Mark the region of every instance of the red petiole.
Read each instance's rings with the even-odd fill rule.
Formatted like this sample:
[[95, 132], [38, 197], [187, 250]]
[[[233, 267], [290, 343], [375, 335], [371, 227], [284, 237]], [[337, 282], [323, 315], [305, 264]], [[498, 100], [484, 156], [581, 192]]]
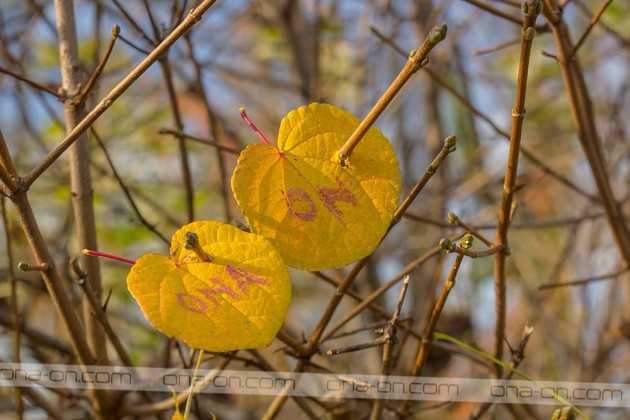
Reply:
[[84, 255], [102, 257], [122, 262], [132, 265], [136, 263], [136, 261], [129, 259], [98, 251], [83, 249], [82, 252]]

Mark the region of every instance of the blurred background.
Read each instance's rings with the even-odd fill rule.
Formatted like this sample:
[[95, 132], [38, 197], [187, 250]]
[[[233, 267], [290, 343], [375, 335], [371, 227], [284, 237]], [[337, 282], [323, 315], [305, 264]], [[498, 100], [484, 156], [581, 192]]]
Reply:
[[[166, 254], [171, 234], [187, 221], [210, 219], [233, 223], [245, 223], [229, 187], [239, 150], [258, 139], [238, 114], [241, 106], [273, 144], [282, 117], [296, 107], [313, 102], [328, 102], [363, 118], [402, 68], [410, 51], [418, 47], [434, 25], [446, 21], [449, 35], [431, 54], [429, 66], [416, 74], [375, 123], [395, 146], [403, 176], [403, 198], [412, 190], [449, 135], [457, 135], [457, 151], [449, 156], [394, 230], [384, 240], [351, 288], [361, 298], [409, 270], [411, 281], [402, 316], [415, 332], [422, 333], [435, 299], [455, 257], [437, 252], [423, 259], [443, 238], [462, 231], [447, 221], [449, 211], [493, 242], [506, 167], [522, 27], [505, 16], [523, 19], [519, 3], [511, 0], [374, 0], [218, 1], [188, 35], [182, 38], [97, 121], [88, 134], [99, 249], [133, 259], [151, 251]], [[506, 341], [516, 349], [526, 323], [535, 327], [519, 369], [539, 380], [628, 383], [630, 372], [630, 280], [612, 236], [589, 165], [578, 140], [557, 58], [557, 48], [544, 17], [538, 18], [530, 65], [522, 146], [514, 217], [509, 233]], [[0, 9], [0, 126], [20, 175], [28, 173], [64, 137], [63, 106], [55, 94], [61, 81], [57, 30], [52, 2], [3, 0]], [[609, 181], [627, 218], [630, 199], [630, 92], [630, 5], [626, 2], [611, 2], [577, 52], [592, 101]], [[74, 4], [83, 78], [86, 82], [102, 58], [115, 23], [121, 31], [103, 73], [85, 101], [89, 111], [186, 16], [194, 1], [153, 1], [81, 0]], [[436, 329], [491, 354], [494, 343], [495, 313], [493, 258], [465, 259]], [[101, 264], [104, 295], [111, 293], [107, 309], [111, 323], [138, 366], [176, 365], [187, 350], [150, 327], [125, 287], [128, 267], [104, 260]], [[44, 236], [78, 308], [82, 292], [71, 278], [68, 260], [80, 254], [71, 203], [68, 165], [65, 155], [32, 186], [29, 195]], [[72, 363], [66, 336], [38, 274], [18, 272], [18, 298], [22, 329], [22, 362]], [[315, 274], [291, 270], [294, 298], [282, 332], [298, 341], [310, 336], [335, 289]], [[490, 363], [456, 346], [436, 343], [422, 375], [452, 377], [488, 378]], [[381, 348], [377, 347], [354, 353], [313, 358], [320, 368], [335, 372], [380, 374]], [[215, 396], [200, 396], [220, 418], [260, 418], [273, 397]], [[0, 355], [12, 359], [7, 245], [3, 231], [0, 242]], [[387, 321], [373, 310], [365, 310], [339, 330], [353, 333], [322, 343], [323, 350], [372, 341], [377, 337], [369, 326]], [[278, 372], [295, 368], [295, 358], [281, 351], [286, 344], [277, 339], [270, 348], [231, 355], [230, 369], [247, 369], [261, 356]], [[604, 2], [592, 0], [561, 0], [564, 18], [575, 43]], [[414, 404], [415, 418], [462, 418], [479, 408], [476, 404]], [[0, 227], [11, 236], [12, 260], [31, 262], [33, 257], [11, 206], [7, 206], [8, 222]], [[360, 418], [369, 412], [370, 401], [312, 404], [316, 412], [341, 418]], [[411, 371], [419, 340], [401, 331], [392, 374], [404, 375]], [[502, 406], [494, 408], [497, 418], [549, 418], [554, 407]], [[399, 281], [375, 302], [391, 315], [400, 291]], [[14, 411], [12, 390], [0, 387], [0, 414]], [[305, 415], [291, 400], [281, 412], [281, 419]], [[346, 297], [333, 318], [333, 324], [358, 303]], [[623, 418], [623, 410], [596, 409], [597, 418]], [[77, 403], [62, 395], [51, 395], [64, 408]], [[331, 279], [342, 280], [348, 268], [324, 273]], [[215, 355], [206, 366], [218, 365], [227, 356]], [[579, 285], [539, 288], [579, 280]], [[39, 83], [35, 87], [15, 75]], [[480, 240], [472, 248], [485, 249]]]

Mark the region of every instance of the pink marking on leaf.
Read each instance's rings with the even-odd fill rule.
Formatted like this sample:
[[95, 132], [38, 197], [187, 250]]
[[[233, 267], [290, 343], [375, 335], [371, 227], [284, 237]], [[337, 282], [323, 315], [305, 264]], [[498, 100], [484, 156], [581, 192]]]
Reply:
[[[317, 214], [317, 208], [313, 200], [307, 192], [302, 189], [298, 188], [292, 188], [287, 191], [287, 204], [292, 215], [297, 218], [304, 221], [313, 221]], [[297, 202], [302, 202], [306, 203], [310, 208], [306, 211], [295, 211], [293, 207]]]
[[237, 286], [239, 287], [242, 292], [246, 292], [246, 286], [253, 283], [268, 286], [269, 284], [266, 279], [255, 275], [244, 269], [231, 267], [229, 264], [225, 268], [228, 273], [232, 279], [236, 281]]
[[211, 278], [210, 281], [219, 287], [212, 289], [207, 289], [217, 294], [222, 293], [227, 295], [233, 298], [237, 298], [238, 296], [236, 292], [234, 290], [224, 283], [219, 279], [215, 278]]
[[[185, 310], [196, 313], [208, 313], [210, 310], [207, 304], [204, 300], [197, 296], [191, 295], [186, 292], [181, 292], [176, 295], [179, 303]], [[190, 302], [189, 304], [186, 299], [187, 297]]]
[[350, 190], [345, 187], [341, 181], [337, 178], [338, 188], [323, 187], [318, 189], [319, 196], [327, 210], [339, 221], [343, 223], [343, 211], [337, 207], [337, 202], [343, 202], [350, 203], [356, 207], [356, 197]]

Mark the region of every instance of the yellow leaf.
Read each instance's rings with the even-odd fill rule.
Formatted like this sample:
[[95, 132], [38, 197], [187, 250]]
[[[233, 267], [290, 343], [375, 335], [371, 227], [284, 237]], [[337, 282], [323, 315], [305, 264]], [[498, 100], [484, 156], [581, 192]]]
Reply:
[[[291, 289], [288, 271], [275, 247], [264, 237], [242, 231], [233, 226], [212, 221], [198, 221], [182, 227], [173, 236], [171, 243], [171, 258], [156, 254], [148, 254], [140, 258], [132, 267], [127, 279], [128, 289], [137, 301], [149, 322], [157, 329], [168, 336], [179, 338], [191, 347], [214, 352], [269, 346], [282, 324], [290, 303]], [[197, 235], [200, 248], [213, 259], [210, 263], [202, 261], [194, 251], [184, 247], [186, 232], [192, 232]]]
[[347, 112], [327, 104], [314, 103], [292, 111], [282, 120], [278, 138], [278, 147], [261, 143], [252, 144], [241, 153], [231, 181], [234, 195], [252, 231], [271, 239], [288, 265], [299, 269], [316, 270], [341, 267], [368, 255], [378, 246], [392, 219], [398, 203], [401, 185], [401, 176], [395, 152], [386, 137], [377, 129], [372, 126], [348, 160], [349, 167], [341, 167], [337, 155], [338, 151], [361, 121]]

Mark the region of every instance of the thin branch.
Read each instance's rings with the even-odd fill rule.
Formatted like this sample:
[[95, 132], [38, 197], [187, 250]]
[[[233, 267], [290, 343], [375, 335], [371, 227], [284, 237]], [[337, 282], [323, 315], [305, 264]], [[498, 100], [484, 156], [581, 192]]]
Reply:
[[[457, 99], [461, 104], [473, 114], [484, 121], [501, 137], [509, 141], [510, 139], [510, 134], [502, 129], [484, 113], [476, 107], [464, 96], [437, 74], [428, 67], [422, 68], [429, 77]], [[597, 197], [583, 190], [573, 182], [564, 176], [556, 172], [541, 160], [530, 150], [525, 146], [521, 146], [521, 152], [523, 156], [546, 173], [570, 189], [594, 203], [598, 201]], [[369, 28], [379, 39], [404, 56], [406, 56], [405, 52], [390, 38], [386, 36], [379, 31], [374, 27]]]
[[212, 139], [208, 139], [196, 136], [175, 130], [173, 129], [163, 128], [157, 133], [162, 134], [168, 134], [177, 137], [185, 138], [193, 141], [213, 147], [219, 150], [227, 152], [237, 156], [241, 153], [242, 150], [233, 147], [227, 146], [220, 144], [218, 140]]
[[8, 193], [15, 193], [20, 183], [13, 162], [12, 158], [8, 149], [7, 144], [1, 130], [0, 131], [0, 179], [8, 189]]
[[[384, 342], [382, 359], [381, 376], [384, 378], [390, 374], [392, 364], [393, 352], [393, 346], [396, 340], [399, 319], [405, 297], [409, 283], [409, 277], [407, 274], [403, 281], [397, 304], [396, 309], [382, 336]], [[376, 399], [371, 411], [370, 420], [377, 420], [381, 418], [385, 404], [383, 399]]]
[[464, 222], [455, 214], [450, 211], [447, 215], [449, 223], [460, 227], [466, 230], [482, 241], [486, 246], [490, 247], [492, 246], [492, 242], [486, 238], [478, 230]]
[[132, 367], [133, 363], [129, 355], [126, 351], [117, 335], [110, 324], [105, 311], [101, 305], [98, 298], [87, 281], [87, 272], [81, 269], [76, 258], [71, 258], [70, 265], [75, 276], [75, 280], [82, 290], [87, 299], [94, 314], [103, 327], [119, 357], [124, 366]]
[[[194, 203], [194, 188], [187, 146], [185, 138], [176, 136], [178, 141], [178, 152], [179, 152], [182, 180], [184, 187], [184, 193], [185, 205], [188, 222], [192, 222], [195, 218], [194, 212], [195, 208]], [[176, 130], [179, 132], [183, 132], [183, 122], [173, 80], [170, 63], [166, 54], [159, 60], [159, 62], [166, 88], [169, 102]]]
[[128, 88], [180, 38], [191, 29], [194, 25], [200, 21], [203, 15], [218, 0], [204, 0], [199, 6], [189, 12], [186, 18], [144, 59], [120, 82], [102, 99], [99, 103], [71, 132], [67, 134], [66, 138], [49, 153], [24, 179], [26, 185], [29, 186], [51, 165], [78, 139], [80, 135], [96, 121]]
[[127, 45], [138, 52], [146, 56], [150, 55], [150, 51], [144, 49], [125, 37], [124, 35], [120, 34], [119, 34], [118, 38], [125, 44]]
[[118, 0], [112, 0], [112, 1], [118, 10], [137, 33], [141, 37], [146, 41], [152, 46], [156, 46], [156, 42], [147, 35], [139, 24], [135, 20], [119, 2]]
[[219, 118], [211, 107], [209, 99], [206, 91], [203, 75], [203, 68], [196, 56], [193, 43], [189, 34], [184, 38], [188, 47], [189, 56], [195, 70], [194, 82], [197, 93], [202, 101], [204, 110], [209, 124], [209, 129], [216, 142], [215, 146], [219, 152], [216, 153], [219, 172], [220, 190], [223, 197], [223, 206], [226, 219], [231, 219], [230, 211], [229, 198], [231, 189], [229, 177], [226, 175], [228, 171], [224, 155], [219, 151], [227, 151], [232, 148], [220, 144], [220, 140], [222, 131], [221, 122]]
[[65, 289], [64, 283], [59, 275], [52, 257], [49, 251], [25, 192], [21, 191], [10, 197], [16, 208], [24, 232], [30, 248], [33, 252], [38, 264], [46, 264], [51, 268], [42, 273], [42, 278], [51, 297], [53, 303], [62, 321], [71, 341], [75, 353], [82, 365], [94, 365], [95, 359], [88, 346], [83, 328], [76, 314], [74, 306]]
[[510, 40], [485, 49], [472, 51], [474, 52], [471, 53], [476, 56], [480, 56], [496, 52], [518, 44], [520, 43], [520, 38], [515, 38], [517, 39]]
[[601, 17], [607, 8], [612, 2], [614, 0], [606, 0], [600, 7], [591, 20], [589, 24], [580, 38], [573, 48], [571, 55], [572, 59], [576, 55], [579, 49], [585, 41], [593, 28], [599, 21]]
[[[1, 213], [5, 236], [7, 261], [8, 265], [7, 270], [7, 278], [10, 289], [10, 301], [11, 319], [13, 331], [13, 361], [17, 364], [21, 363], [20, 345], [21, 341], [21, 335], [19, 309], [17, 287], [17, 283], [14, 268], [13, 244], [9, 219], [6, 209], [5, 198], [0, 196], [0, 203]], [[24, 404], [22, 398], [21, 387], [15, 387], [14, 391], [16, 404], [16, 415], [21, 419], [24, 412]]]
[[[510, 347], [511, 356], [511, 361], [507, 369], [503, 378], [505, 380], [509, 380], [525, 358], [525, 348], [534, 330], [534, 329], [528, 322], [524, 327], [518, 347], [515, 349], [511, 348], [508, 342], [508, 347]], [[484, 401], [470, 417], [470, 419], [478, 419], [494, 405], [493, 403]]]
[[101, 60], [83, 89], [80, 94], [76, 97], [75, 102], [77, 105], [81, 105], [85, 100], [87, 96], [90, 92], [101, 74], [113, 50], [114, 44], [120, 33], [120, 28], [117, 24], [112, 27], [112, 32], [109, 43], [103, 56]]
[[523, 21], [518, 17], [502, 11], [491, 6], [487, 4], [477, 0], [463, 0], [466, 2], [477, 7], [478, 8], [483, 10], [491, 14], [521, 26], [523, 26]]
[[166, 245], [170, 244], [170, 241], [159, 231], [157, 229], [154, 224], [148, 222], [139, 209], [129, 189], [118, 172], [103, 142], [100, 137], [92, 127], [91, 131], [103, 153], [113, 174], [129, 203], [139, 222], [143, 225], [150, 231], [157, 235]]
[[346, 167], [346, 160], [351, 156], [352, 152], [369, 129], [413, 74], [428, 63], [428, 55], [434, 47], [446, 37], [447, 27], [444, 22], [433, 29], [417, 50], [412, 51], [404, 67], [396, 78], [362, 121], [339, 151], [338, 156], [341, 165]]
[[583, 286], [593, 282], [616, 279], [623, 274], [628, 272], [630, 269], [629, 268], [625, 268], [615, 272], [603, 275], [565, 282], [550, 283], [544, 284], [538, 286], [538, 290], [546, 290], [554, 288], [566, 287], [577, 286]]
[[[304, 350], [306, 355], [312, 355], [321, 339], [324, 330], [330, 321], [338, 305], [344, 296], [346, 291], [367, 262], [369, 256], [359, 261], [355, 264], [350, 272], [339, 286], [329, 303], [317, 326], [311, 336]], [[456, 136], [450, 136], [445, 140], [444, 145], [432, 163], [427, 168], [423, 176], [403, 202], [397, 209], [385, 235], [400, 221], [403, 215], [448, 155], [456, 149]]]
[[[452, 289], [456, 283], [456, 277], [464, 256], [459, 253], [455, 258], [448, 276], [444, 283], [439, 296], [434, 305], [432, 313], [424, 332], [423, 336], [411, 376], [420, 376], [427, 358], [429, 349], [433, 339], [433, 335], [447, 299]], [[469, 247], [472, 245], [472, 235], [465, 235], [460, 242], [462, 248]]]
[[[420, 376], [428, 356], [429, 350], [433, 341], [437, 324], [440, 318], [447, 299], [456, 282], [456, 277], [464, 257], [462, 254], [458, 254], [455, 258], [448, 276], [443, 285], [440, 293], [433, 307], [432, 313], [426, 326], [416, 356], [413, 368], [410, 376]], [[466, 234], [459, 243], [464, 247], [471, 247], [473, 239], [471, 235]], [[411, 404], [411, 400], [405, 400], [401, 409], [403, 419], [409, 411]]]
[[504, 251], [504, 246], [496, 245], [484, 250], [478, 251], [474, 251], [467, 249], [469, 248], [459, 246], [454, 242], [447, 238], [440, 240], [440, 248], [450, 253], [455, 253], [472, 258], [479, 258], [484, 257], [491, 256]]
[[6, 68], [0, 67], [0, 73], [6, 74], [18, 80], [23, 82], [36, 89], [47, 93], [53, 96], [58, 99], [59, 97], [58, 90], [56, 90], [47, 86], [27, 78]]
[[[79, 54], [77, 28], [75, 23], [74, 6], [73, 0], [54, 0], [54, 7], [59, 40], [59, 61], [62, 84], [65, 131], [70, 132], [85, 115], [84, 106], [75, 100], [80, 96], [81, 80], [81, 64]], [[77, 240], [80, 248], [97, 249], [96, 219], [93, 200], [93, 187], [90, 169], [90, 150], [87, 143], [87, 137], [84, 132], [69, 149], [69, 161], [71, 197]], [[105, 336], [86, 299], [82, 300], [83, 321], [86, 337], [99, 365], [108, 365], [108, 357]], [[84, 263], [89, 276], [90, 285], [95, 294], [100, 297], [102, 280], [99, 260], [84, 258]], [[111, 409], [113, 402], [109, 396], [103, 393], [97, 393], [97, 411], [105, 412]]]
[[[113, 346], [117, 354], [124, 366], [133, 368], [134, 364], [130, 356], [124, 347], [120, 339], [114, 330], [110, 323], [104, 308], [100, 303], [99, 298], [92, 289], [89, 281], [87, 281], [87, 272], [80, 268], [77, 258], [71, 258], [70, 262], [70, 266], [74, 274], [75, 280], [80, 287], [88, 301], [91, 308], [96, 318], [102, 327]], [[150, 403], [153, 402], [149, 394], [145, 392], [140, 392], [145, 400]]]
[[[509, 245], [507, 236], [516, 184], [520, 151], [521, 136], [525, 114], [525, 103], [529, 65], [532, 43], [536, 32], [534, 28], [536, 18], [543, 8], [542, 0], [528, 0], [522, 4], [525, 15], [522, 28], [521, 49], [519, 62], [514, 106], [512, 110], [512, 127], [510, 139], [510, 146], [503, 188], [502, 199], [499, 212], [499, 221], [496, 234], [495, 245], [505, 249]], [[494, 266], [496, 305], [496, 316], [494, 356], [500, 360], [503, 354], [503, 347], [505, 334], [506, 316], [506, 252], [495, 253]], [[501, 374], [501, 366], [495, 364], [495, 373], [498, 378]]]
[[589, 91], [578, 58], [571, 55], [574, 49], [568, 27], [562, 17], [562, 13], [555, 4], [546, 4], [544, 11], [545, 17], [551, 27], [558, 53], [558, 59], [569, 101], [572, 119], [576, 129], [577, 135], [592, 172], [602, 204], [606, 213], [611, 232], [625, 266], [630, 268], [630, 231], [619, 203], [616, 199], [611, 185], [596, 121]]
[[[599, 21], [599, 26], [607, 33], [617, 40], [622, 46], [626, 48], [630, 47], [630, 38], [622, 35], [616, 30], [615, 30], [603, 21]], [[580, 0], [574, 0], [571, 2], [579, 8], [586, 16], [589, 16], [591, 13], [585, 4]]]
[[450, 136], [445, 139], [443, 147], [432, 162], [427, 168], [421, 180], [415, 185], [413, 189], [396, 211], [391, 225], [388, 230], [388, 233], [394, 225], [399, 222], [410, 206], [426, 185], [430, 179], [444, 161], [448, 155], [456, 150], [456, 144], [457, 140], [456, 136]]
[[[364, 298], [360, 300], [358, 304], [336, 321], [325, 333], [320, 340], [322, 342], [332, 338], [337, 331], [338, 331], [351, 320], [357, 316], [380, 297], [388, 290], [403, 279], [407, 275], [411, 274], [415, 270], [431, 258], [439, 254], [443, 250], [438, 246], [432, 248], [410, 263], [394, 276], [377, 289]], [[453, 235], [452, 240], [456, 240], [464, 234]]]

